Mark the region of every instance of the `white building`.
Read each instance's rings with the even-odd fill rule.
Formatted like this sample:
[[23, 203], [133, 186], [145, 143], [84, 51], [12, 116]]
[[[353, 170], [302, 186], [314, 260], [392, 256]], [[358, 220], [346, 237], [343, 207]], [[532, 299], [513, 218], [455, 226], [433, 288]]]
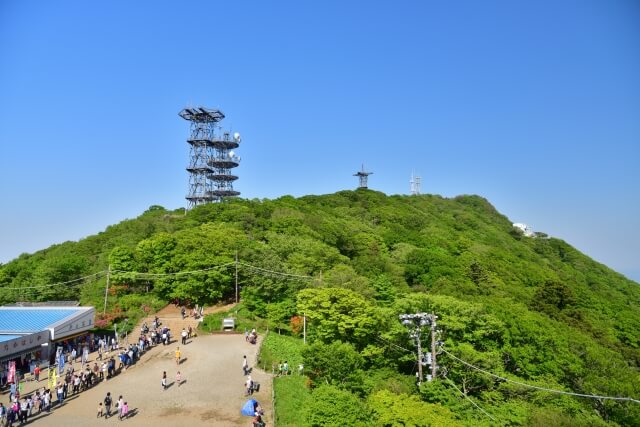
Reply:
[[530, 237], [534, 237], [535, 235], [534, 231], [526, 224], [522, 223], [513, 223], [513, 227], [517, 228], [521, 230], [525, 236]]

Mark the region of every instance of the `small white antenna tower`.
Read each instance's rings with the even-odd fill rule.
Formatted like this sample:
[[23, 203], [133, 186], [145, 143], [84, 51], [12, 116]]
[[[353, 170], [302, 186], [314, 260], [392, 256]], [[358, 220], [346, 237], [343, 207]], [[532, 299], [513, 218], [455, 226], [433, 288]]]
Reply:
[[420, 195], [421, 193], [421, 177], [419, 176], [415, 176], [413, 172], [412, 170], [412, 172], [410, 182], [410, 191], [411, 195]]

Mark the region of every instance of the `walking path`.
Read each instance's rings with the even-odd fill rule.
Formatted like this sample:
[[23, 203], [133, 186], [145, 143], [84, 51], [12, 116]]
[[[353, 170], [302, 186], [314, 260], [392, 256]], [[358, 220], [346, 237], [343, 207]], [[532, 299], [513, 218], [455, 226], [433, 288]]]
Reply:
[[[250, 362], [256, 360], [257, 346], [247, 343], [242, 334], [227, 334], [201, 335], [188, 341], [186, 346], [180, 345], [179, 331], [181, 317], [177, 308], [178, 318], [171, 318], [172, 307], [168, 306], [157, 315], [165, 325], [174, 325], [178, 330], [172, 329], [174, 340], [169, 346], [159, 345], [146, 352], [136, 364], [112, 378], [76, 395], [70, 395], [61, 407], [55, 406], [51, 413], [32, 416], [28, 421], [36, 426], [51, 427], [63, 425], [67, 427], [101, 425], [118, 421], [116, 416], [108, 420], [96, 418], [98, 404], [109, 391], [115, 402], [121, 394], [128, 403], [130, 416], [125, 422], [131, 426], [145, 426], [164, 427], [184, 425], [215, 426], [250, 426], [251, 418], [240, 416], [240, 409], [248, 397], [244, 396], [244, 377], [242, 371], [242, 359], [245, 354]], [[271, 399], [272, 394], [271, 375], [256, 369], [251, 374], [254, 381], [260, 382], [262, 388], [252, 397], [260, 402], [265, 411], [265, 419], [268, 425], [273, 425], [270, 416], [272, 410]], [[40, 383], [28, 382], [25, 392], [47, 386], [46, 372], [41, 375]], [[183, 361], [177, 367], [173, 353], [179, 345]], [[162, 371], [167, 371], [168, 388], [164, 391], [161, 386]], [[177, 369], [181, 371], [183, 383], [179, 386], [175, 382]], [[5, 405], [9, 398], [7, 394], [1, 397]], [[97, 353], [91, 353], [91, 365]], [[167, 315], [166, 322], [163, 314]]]

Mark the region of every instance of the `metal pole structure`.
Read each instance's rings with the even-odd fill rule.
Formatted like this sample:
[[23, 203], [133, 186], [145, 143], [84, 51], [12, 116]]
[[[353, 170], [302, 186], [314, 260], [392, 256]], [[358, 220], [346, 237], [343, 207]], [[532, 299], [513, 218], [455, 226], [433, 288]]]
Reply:
[[108, 291], [110, 282], [110, 266], [109, 264], [106, 278], [106, 284], [105, 293], [104, 304], [103, 315], [105, 315], [106, 314], [107, 302]]
[[235, 254], [235, 299], [236, 305], [239, 301], [238, 288], [238, 252], [236, 249]]
[[303, 344], [306, 344], [306, 313], [303, 313]]
[[436, 379], [436, 372], [437, 368], [436, 357], [437, 354], [436, 349], [436, 322], [437, 316], [431, 314], [431, 352], [432, 358], [431, 371], [432, 379]]
[[421, 334], [419, 330], [418, 329], [416, 340], [417, 344], [418, 360], [418, 374], [419, 383], [423, 382], [422, 358], [421, 339]]
[[[409, 331], [409, 336], [415, 340], [417, 348], [418, 360], [418, 368], [417, 379], [419, 385], [423, 380], [423, 374], [422, 365], [431, 365], [431, 374], [426, 376], [428, 381], [435, 379], [437, 370], [436, 359], [436, 322], [437, 316], [433, 314], [423, 313], [417, 313], [415, 314], [400, 314], [399, 318], [403, 325], [407, 327]], [[431, 334], [431, 351], [426, 354], [431, 357], [425, 358], [422, 350], [421, 343], [422, 329], [428, 325], [430, 326]]]

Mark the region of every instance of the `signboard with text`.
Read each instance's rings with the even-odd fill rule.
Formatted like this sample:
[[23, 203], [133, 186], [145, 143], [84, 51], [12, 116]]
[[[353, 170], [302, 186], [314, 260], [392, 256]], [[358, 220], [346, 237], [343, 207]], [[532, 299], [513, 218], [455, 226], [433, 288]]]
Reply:
[[5, 358], [14, 355], [19, 355], [27, 351], [31, 350], [35, 351], [40, 349], [41, 345], [49, 342], [49, 336], [50, 332], [48, 330], [26, 335], [7, 341], [0, 342], [0, 358]]

